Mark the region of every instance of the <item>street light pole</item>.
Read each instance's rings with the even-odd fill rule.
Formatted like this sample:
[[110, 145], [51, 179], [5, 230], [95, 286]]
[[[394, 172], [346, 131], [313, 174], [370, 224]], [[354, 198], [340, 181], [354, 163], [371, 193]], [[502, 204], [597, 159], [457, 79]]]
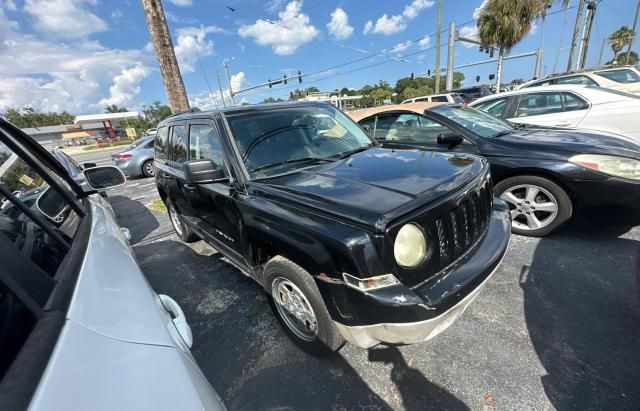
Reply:
[[230, 58], [232, 59], [224, 59], [223, 63], [226, 77], [227, 79], [231, 103], [232, 106], [235, 106], [234, 95], [232, 88], [231, 82], [228, 70], [228, 62], [233, 60], [235, 58]]
[[437, 95], [440, 91], [440, 53], [441, 31], [441, 22], [442, 4], [442, 0], [438, 0], [437, 28], [436, 39], [436, 47], [435, 70], [435, 92]]
[[447, 92], [454, 88], [453, 87], [453, 74], [454, 58], [456, 35], [457, 35], [455, 22], [450, 22], [449, 26], [448, 45], [448, 59], [446, 77], [446, 82], [445, 86]]
[[628, 65], [629, 63], [630, 54], [631, 50], [637, 31], [636, 32], [638, 17], [639, 12], [640, 14], [640, 0], [637, 7], [633, 25], [633, 35], [630, 40], [628, 44], [626, 59], [625, 64]]
[[219, 71], [216, 71], [217, 82], [221, 96], [223, 107], [226, 108], [226, 104], [224, 96], [222, 86], [221, 88], [221, 83], [220, 78]]

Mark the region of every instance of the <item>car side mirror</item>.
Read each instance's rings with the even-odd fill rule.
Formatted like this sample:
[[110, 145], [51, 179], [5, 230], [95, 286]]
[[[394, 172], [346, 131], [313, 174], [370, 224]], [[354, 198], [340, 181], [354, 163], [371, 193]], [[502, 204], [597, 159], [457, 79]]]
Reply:
[[115, 187], [123, 185], [126, 183], [126, 179], [122, 171], [118, 168], [114, 166], [101, 166], [97, 167], [94, 167], [83, 170], [83, 174], [89, 187], [95, 190], [101, 190]]
[[448, 145], [449, 148], [452, 148], [457, 145], [464, 141], [463, 137], [457, 133], [453, 132], [446, 132], [444, 133], [440, 133], [437, 137], [437, 143], [443, 145]]
[[361, 126], [364, 131], [368, 134], [371, 135], [371, 126], [369, 125], [363, 125]]
[[42, 192], [36, 201], [36, 207], [41, 213], [51, 220], [57, 223], [62, 223], [65, 217], [65, 213], [69, 208], [68, 204], [63, 196], [57, 191], [49, 186]]
[[211, 183], [225, 178], [223, 169], [212, 160], [195, 160], [184, 163], [185, 184], [194, 184]]
[[97, 164], [92, 162], [86, 162], [88, 163], [83, 163], [82, 167], [84, 168], [82, 169], [92, 168], [97, 167]]

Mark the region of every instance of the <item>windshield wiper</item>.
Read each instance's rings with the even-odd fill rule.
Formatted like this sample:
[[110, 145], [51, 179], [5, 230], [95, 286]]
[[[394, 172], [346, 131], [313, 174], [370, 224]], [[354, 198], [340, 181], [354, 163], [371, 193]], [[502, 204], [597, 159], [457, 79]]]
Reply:
[[366, 146], [362, 146], [340, 153], [339, 153], [331, 157], [336, 157], [339, 159], [343, 159], [348, 157], [356, 153], [368, 150], [370, 148], [374, 146], [372, 145], [364, 145]]
[[291, 164], [314, 161], [315, 162], [320, 162], [324, 163], [334, 161], [330, 158], [316, 157], [303, 157], [301, 158], [285, 160], [257, 167], [250, 170], [250, 172], [254, 172], [270, 168]]
[[505, 130], [500, 132], [499, 132], [491, 136], [491, 138], [495, 138], [511, 134], [515, 130]]

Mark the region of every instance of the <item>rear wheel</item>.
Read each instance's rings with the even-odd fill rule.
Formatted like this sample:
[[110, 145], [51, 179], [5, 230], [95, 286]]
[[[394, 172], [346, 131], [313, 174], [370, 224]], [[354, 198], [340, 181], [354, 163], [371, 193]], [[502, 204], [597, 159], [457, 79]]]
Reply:
[[142, 166], [142, 172], [145, 177], [153, 177], [155, 174], [155, 169], [153, 160], [149, 160], [145, 162], [144, 162]]
[[265, 265], [265, 284], [270, 296], [269, 300], [273, 311], [289, 337], [300, 347], [310, 353], [317, 355], [327, 354], [339, 350], [345, 342], [333, 322], [326, 308], [316, 284], [310, 274], [301, 267], [281, 256], [276, 256]]
[[512, 232], [516, 234], [539, 237], [548, 235], [570, 219], [573, 211], [571, 200], [565, 190], [555, 183], [543, 177], [525, 175], [506, 179], [495, 185], [495, 194], [508, 203], [512, 220]]
[[183, 242], [189, 243], [193, 242], [198, 241], [198, 237], [190, 231], [189, 227], [183, 222], [182, 217], [177, 210], [171, 201], [172, 200], [167, 200], [166, 204], [170, 220], [176, 234]]

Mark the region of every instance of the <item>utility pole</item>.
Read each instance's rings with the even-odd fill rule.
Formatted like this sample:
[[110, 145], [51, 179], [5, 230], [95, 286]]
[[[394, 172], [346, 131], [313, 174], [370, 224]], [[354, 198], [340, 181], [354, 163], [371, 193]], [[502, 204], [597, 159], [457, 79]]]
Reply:
[[573, 65], [575, 50], [579, 34], [579, 29], [582, 22], [582, 16], [585, 0], [579, 0], [578, 8], [577, 13], [572, 39], [566, 71], [571, 71]]
[[586, 18], [585, 25], [579, 51], [578, 60], [576, 66], [576, 70], [583, 69], [585, 64], [587, 53], [588, 47], [590, 39], [591, 31], [596, 10], [596, 0], [587, 0], [587, 13]]
[[636, 36], [637, 30], [637, 26], [638, 16], [640, 12], [640, 0], [639, 0], [634, 20], [633, 27], [633, 35], [630, 40], [627, 48], [627, 52], [625, 64], [628, 65], [629, 63], [630, 54], [633, 43]]
[[220, 76], [219, 71], [216, 71], [217, 82], [221, 96], [223, 107], [226, 108], [226, 104], [223, 92], [223, 90], [221, 86]]
[[226, 78], [228, 83], [230, 98], [231, 102], [231, 106], [235, 106], [235, 104], [233, 92], [230, 78], [228, 70], [228, 62], [232, 60], [233, 60], [233, 58], [231, 59], [225, 59], [223, 62]]
[[441, 32], [441, 22], [442, 4], [442, 0], [438, 0], [437, 24], [436, 43], [435, 71], [435, 92], [437, 95], [440, 91], [440, 54]]
[[185, 88], [178, 65], [164, 12], [162, 7], [161, 0], [142, 0], [142, 4], [154, 48], [162, 76], [170, 107], [172, 112], [175, 113], [188, 110], [189, 104]]
[[455, 22], [450, 22], [449, 26], [448, 41], [448, 57], [446, 78], [446, 82], [445, 86], [447, 92], [453, 89], [453, 71], [454, 61], [455, 43], [457, 35], [456, 27]]

